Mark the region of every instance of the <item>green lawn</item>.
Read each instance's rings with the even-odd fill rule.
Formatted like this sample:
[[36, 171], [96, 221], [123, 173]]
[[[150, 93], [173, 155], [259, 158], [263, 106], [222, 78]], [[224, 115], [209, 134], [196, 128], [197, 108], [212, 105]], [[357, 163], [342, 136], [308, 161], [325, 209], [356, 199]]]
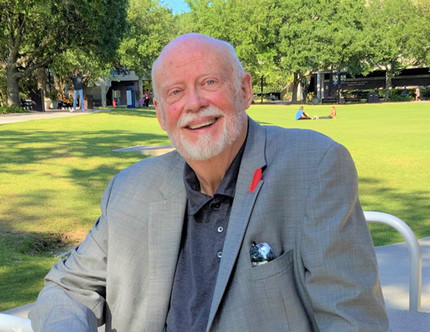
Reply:
[[[81, 240], [99, 214], [99, 204], [101, 196], [108, 182], [118, 171], [143, 158], [142, 154], [130, 152], [113, 152], [112, 149], [145, 144], [168, 144], [168, 136], [159, 128], [154, 112], [150, 110], [119, 109], [111, 112], [64, 118], [32, 121], [0, 126], [0, 268], [0, 311], [35, 300], [36, 296], [43, 284], [42, 278], [57, 259], [51, 253], [61, 251], [62, 245]], [[427, 168], [430, 164], [430, 103], [413, 103], [340, 105], [337, 108], [338, 120], [294, 121], [294, 115], [299, 106], [271, 105], [255, 105], [248, 111], [251, 117], [263, 124], [314, 129], [331, 136], [349, 149], [356, 163], [359, 175], [361, 201], [364, 209], [382, 211], [396, 215], [407, 222], [419, 238], [430, 235], [429, 191], [430, 173]], [[402, 241], [402, 237], [388, 227], [372, 225], [372, 233], [376, 245], [380, 245]], [[306, 106], [305, 111], [311, 115], [328, 115], [331, 105]]]

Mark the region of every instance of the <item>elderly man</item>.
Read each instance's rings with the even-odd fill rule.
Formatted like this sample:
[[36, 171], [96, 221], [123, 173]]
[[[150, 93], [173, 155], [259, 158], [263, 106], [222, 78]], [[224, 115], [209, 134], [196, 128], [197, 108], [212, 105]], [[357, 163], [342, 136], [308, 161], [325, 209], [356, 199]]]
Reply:
[[165, 47], [153, 65], [154, 103], [160, 125], [168, 134], [177, 150], [162, 156], [146, 159], [119, 173], [110, 183], [102, 199], [102, 214], [84, 241], [67, 260], [57, 263], [46, 277], [46, 283], [30, 316], [35, 331], [94, 331], [97, 324], [105, 323], [107, 331], [127, 332], [156, 331], [259, 331], [387, 331], [388, 327], [372, 243], [357, 196], [357, 176], [352, 160], [346, 149], [323, 135], [310, 131], [260, 126], [245, 115], [252, 99], [251, 76], [245, 72], [229, 43], [198, 34], [186, 34], [175, 39]]

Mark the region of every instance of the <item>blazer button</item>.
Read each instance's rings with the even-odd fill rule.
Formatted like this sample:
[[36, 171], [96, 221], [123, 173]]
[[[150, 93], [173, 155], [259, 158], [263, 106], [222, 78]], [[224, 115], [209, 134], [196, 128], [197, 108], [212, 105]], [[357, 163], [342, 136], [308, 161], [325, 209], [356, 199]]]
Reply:
[[224, 230], [225, 229], [221, 226], [220, 225], [217, 229], [218, 234], [219, 233], [222, 233]]
[[222, 251], [218, 251], [217, 254], [217, 256], [220, 260], [222, 256]]

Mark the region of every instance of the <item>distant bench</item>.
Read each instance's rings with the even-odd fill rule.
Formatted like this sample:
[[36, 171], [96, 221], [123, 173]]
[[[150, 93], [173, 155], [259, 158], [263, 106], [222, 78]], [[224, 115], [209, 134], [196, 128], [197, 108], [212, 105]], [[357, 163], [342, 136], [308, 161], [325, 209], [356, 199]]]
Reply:
[[327, 98], [322, 98], [322, 103], [325, 104], [323, 103], [328, 103], [332, 104], [334, 103], [338, 103], [339, 99], [336, 97], [325, 97]]
[[21, 109], [22, 108], [26, 110], [33, 110], [33, 101], [30, 99], [21, 99], [20, 102]]
[[344, 100], [346, 102], [360, 102], [361, 100], [360, 98], [353, 96], [349, 97], [345, 97]]

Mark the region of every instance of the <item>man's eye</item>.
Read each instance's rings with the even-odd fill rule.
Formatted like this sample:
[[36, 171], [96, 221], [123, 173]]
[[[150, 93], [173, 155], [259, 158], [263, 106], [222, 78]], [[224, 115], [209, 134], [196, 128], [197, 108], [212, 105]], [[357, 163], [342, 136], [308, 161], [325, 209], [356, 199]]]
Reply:
[[173, 95], [176, 95], [180, 93], [180, 90], [174, 90], [170, 93]]
[[207, 86], [208, 85], [212, 85], [215, 84], [215, 81], [213, 80], [210, 80], [206, 81]]

